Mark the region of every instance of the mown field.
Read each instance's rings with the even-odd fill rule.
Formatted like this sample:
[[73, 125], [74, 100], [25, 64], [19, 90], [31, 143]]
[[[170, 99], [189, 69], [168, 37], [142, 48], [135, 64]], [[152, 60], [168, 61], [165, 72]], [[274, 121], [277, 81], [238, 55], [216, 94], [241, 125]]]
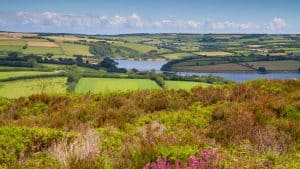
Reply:
[[82, 78], [77, 85], [75, 91], [78, 93], [84, 93], [91, 92], [96, 93], [103, 92], [116, 91], [120, 91], [148, 89], [158, 89], [160, 88], [155, 82], [148, 79], [125, 79], [105, 78]]
[[[21, 96], [28, 96], [32, 94], [49, 93], [65, 93], [67, 88], [67, 83], [66, 78], [58, 77], [53, 78], [45, 77], [36, 77], [32, 79], [26, 79], [34, 76], [41, 75], [39, 76], [57, 74], [57, 72], [27, 71], [13, 71], [13, 68], [12, 71], [0, 72], [0, 80], [4, 80], [21, 77], [25, 79], [15, 80], [11, 80], [3, 82], [0, 82], [0, 96], [10, 98], [17, 98]], [[148, 79], [133, 79], [111, 78], [81, 78], [75, 89], [75, 93], [86, 93], [90, 92], [95, 93], [101, 93], [116, 92], [118, 91], [123, 92], [136, 90], [151, 89], [161, 89], [155, 81]], [[210, 86], [206, 83], [197, 82], [178, 81], [165, 81], [167, 89], [190, 89], [197, 86]], [[84, 69], [78, 69], [82, 71], [87, 71]], [[7, 66], [3, 68], [7, 71]], [[62, 67], [52, 67], [60, 69]]]
[[255, 68], [264, 67], [268, 70], [273, 71], [298, 71], [296, 70], [300, 68], [300, 62], [298, 61], [293, 61], [289, 60], [291, 61], [271, 61], [253, 62], [246, 62], [250, 65], [253, 65], [254, 67]]
[[[213, 87], [196, 87], [192, 91], [176, 90], [144, 90], [140, 91], [99, 94], [60, 94], [50, 95], [44, 94], [25, 97], [17, 99], [8, 99], [0, 97], [0, 168], [49, 168], [53, 169], [70, 168], [74, 169], [91, 168], [118, 169], [144, 169], [159, 168], [212, 168], [216, 169], [229, 168], [298, 169], [300, 165], [299, 157], [300, 131], [300, 115], [299, 106], [300, 80], [273, 81], [265, 80], [258, 80], [245, 83]], [[12, 89], [16, 90], [16, 86]]]
[[61, 93], [65, 93], [66, 91], [66, 78], [40, 78], [42, 79], [37, 79], [19, 80], [7, 82], [0, 82], [0, 95], [1, 97], [12, 98], [17, 98], [23, 96], [28, 96], [33, 94], [46, 93], [50, 94]]
[[209, 84], [200, 82], [196, 82], [180, 81], [165, 81], [166, 85], [166, 88], [169, 89], [173, 89], [177, 90], [180, 89], [184, 89], [188, 90], [195, 87], [199, 87], [200, 86], [205, 87], [209, 86]]
[[22, 76], [22, 77], [38, 75], [42, 75], [55, 74], [55, 72], [49, 72], [33, 71], [13, 71], [9, 72], [10, 71], [6, 72], [0, 72], [0, 80], [7, 79], [13, 77], [18, 77]]

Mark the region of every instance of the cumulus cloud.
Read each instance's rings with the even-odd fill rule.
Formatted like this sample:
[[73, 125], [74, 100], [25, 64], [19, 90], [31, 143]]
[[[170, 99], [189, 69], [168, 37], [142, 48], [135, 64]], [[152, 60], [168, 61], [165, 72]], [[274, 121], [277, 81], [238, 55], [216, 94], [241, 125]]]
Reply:
[[64, 14], [53, 12], [34, 13], [30, 12], [26, 12], [8, 13], [0, 12], [0, 29], [5, 29], [13, 31], [32, 31], [37, 32], [41, 31], [54, 32], [63, 32], [86, 33], [132, 33], [147, 32], [151, 33], [156, 32], [178, 32], [201, 33], [212, 33], [216, 32], [229, 33], [241, 33], [266, 32], [271, 29], [273, 32], [284, 29], [287, 25], [284, 19], [276, 17], [271, 21], [264, 25], [248, 22], [240, 23], [228, 20], [222, 21], [209, 20], [203, 21], [188, 19], [165, 18], [153, 20], [153, 19], [142, 17], [135, 13], [128, 16], [123, 16], [119, 15], [113, 16], [98, 16], [86, 15]]
[[287, 25], [285, 20], [284, 19], [279, 17], [275, 17], [267, 26], [267, 28], [273, 31], [276, 30], [281, 30], [285, 28], [286, 28]]

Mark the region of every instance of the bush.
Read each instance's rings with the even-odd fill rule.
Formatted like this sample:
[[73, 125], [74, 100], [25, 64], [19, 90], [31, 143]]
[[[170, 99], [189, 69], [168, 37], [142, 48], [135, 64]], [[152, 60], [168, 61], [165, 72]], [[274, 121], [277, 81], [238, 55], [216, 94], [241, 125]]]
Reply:
[[8, 126], [4, 127], [0, 127], [0, 161], [1, 167], [8, 167], [10, 168], [18, 165], [18, 161], [29, 156], [34, 153], [45, 150], [57, 141], [65, 137], [64, 133], [60, 131], [52, 129], [35, 128], [23, 127]]

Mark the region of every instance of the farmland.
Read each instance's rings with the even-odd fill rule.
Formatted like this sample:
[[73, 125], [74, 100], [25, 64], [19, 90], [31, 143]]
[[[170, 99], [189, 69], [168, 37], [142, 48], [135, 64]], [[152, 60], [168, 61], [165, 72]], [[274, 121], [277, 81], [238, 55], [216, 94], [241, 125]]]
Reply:
[[192, 56], [225, 57], [231, 56], [246, 57], [258, 56], [287, 57], [299, 57], [299, 51], [300, 39], [299, 35], [242, 35], [229, 34], [225, 35], [215, 34], [169, 34], [125, 35], [108, 35], [104, 36], [98, 35], [70, 35], [66, 34], [62, 35], [58, 34], [49, 35], [39, 34], [30, 34], [22, 33], [18, 34], [6, 33], [2, 33], [0, 41], [0, 53], [18, 52], [22, 55], [27, 55], [32, 54], [46, 56], [50, 54], [57, 58], [72, 58], [79, 55], [86, 57], [85, 60], [93, 62], [104, 57], [120, 58], [140, 60], [171, 60], [180, 59]]
[[54, 72], [49, 72], [33, 71], [12, 71], [8, 72], [0, 72], [0, 80], [7, 79], [13, 77], [18, 77], [22, 76], [22, 77], [38, 75], [43, 75], [54, 74]]
[[248, 68], [248, 67], [237, 64], [218, 64], [216, 65], [197, 66], [184, 66], [176, 67], [172, 68], [175, 70], [182, 71], [190, 71], [207, 72], [226, 72], [239, 71], [244, 72], [253, 71], [253, 69]]
[[85, 93], [90, 92], [97, 93], [101, 92], [118, 91], [122, 91], [148, 89], [159, 89], [160, 87], [153, 81], [146, 79], [124, 79], [104, 78], [84, 78], [79, 81], [79, 82], [76, 87], [75, 91], [79, 93]]
[[188, 90], [192, 88], [201, 86], [204, 87], [208, 86], [210, 85], [206, 83], [196, 82], [180, 81], [166, 81], [166, 87], [169, 89], [173, 89], [177, 90], [180, 89], [184, 89]]
[[66, 91], [66, 78], [42, 78], [44, 79], [39, 79], [19, 80], [7, 82], [0, 82], [0, 93], [1, 97], [12, 98], [17, 98], [23, 96], [28, 96], [33, 94], [44, 93], [54, 94], [57, 93], [65, 93]]
[[263, 67], [264, 67], [268, 70], [273, 71], [294, 71], [300, 68], [300, 62], [298, 61], [264, 61], [260, 62], [247, 62], [243, 64], [253, 65], [254, 68]]

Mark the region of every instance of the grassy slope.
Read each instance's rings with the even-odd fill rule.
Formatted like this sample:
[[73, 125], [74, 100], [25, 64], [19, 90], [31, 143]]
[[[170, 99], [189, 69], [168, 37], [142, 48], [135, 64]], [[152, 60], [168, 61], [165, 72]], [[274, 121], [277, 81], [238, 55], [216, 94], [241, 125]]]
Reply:
[[82, 78], [78, 84], [77, 83], [76, 89], [75, 91], [79, 93], [85, 93], [90, 91], [95, 93], [100, 92], [115, 91], [119, 90], [124, 91], [128, 90], [145, 89], [158, 89], [159, 87], [155, 82], [147, 79], [124, 79], [104, 78]]
[[200, 86], [205, 87], [205, 86], [209, 86], [209, 84], [200, 82], [196, 82], [180, 81], [165, 81], [166, 85], [167, 88], [170, 89], [190, 89], [194, 87]]
[[263, 61], [259, 62], [246, 62], [250, 65], [252, 65], [256, 68], [260, 67], [264, 67], [268, 70], [272, 71], [272, 70], [276, 71], [276, 70], [280, 71], [285, 70], [293, 70], [295, 71], [299, 69], [300, 67], [300, 62], [298, 61]]
[[0, 79], [6, 79], [10, 77], [28, 76], [37, 75], [52, 74], [55, 72], [49, 72], [33, 71], [13, 71], [11, 72], [0, 72]]
[[21, 52], [23, 53], [26, 54], [44, 54], [51, 53], [55, 55], [63, 54], [63, 50], [62, 52], [61, 48], [57, 47], [29, 47], [25, 49]]
[[20, 80], [10, 82], [0, 83], [0, 96], [10, 98], [16, 98], [22, 96], [27, 96], [32, 94], [36, 94], [42, 92], [42, 86], [46, 86], [44, 92], [49, 93], [64, 93], [66, 90], [66, 78], [48, 78], [44, 79], [40, 79]]
[[89, 46], [85, 45], [75, 44], [65, 43], [61, 43], [59, 44], [63, 51], [65, 55], [70, 56], [77, 55], [92, 56], [92, 55], [89, 51]]

